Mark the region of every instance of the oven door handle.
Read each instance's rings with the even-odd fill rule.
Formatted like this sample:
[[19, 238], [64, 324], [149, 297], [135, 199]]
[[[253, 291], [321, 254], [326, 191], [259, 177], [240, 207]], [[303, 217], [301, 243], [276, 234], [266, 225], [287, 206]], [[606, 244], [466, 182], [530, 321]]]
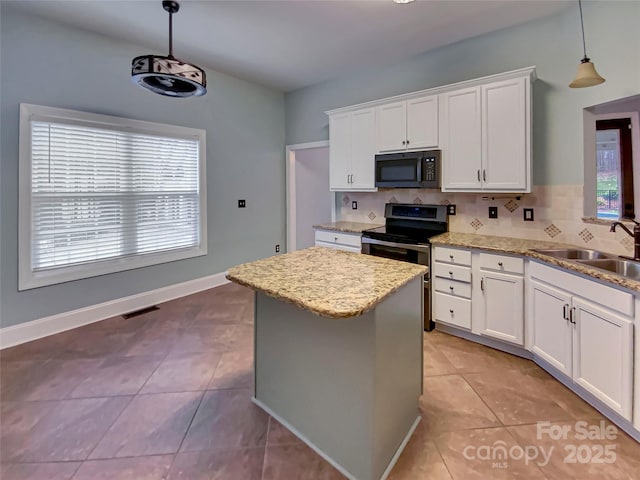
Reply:
[[362, 244], [366, 243], [379, 245], [384, 246], [399, 248], [421, 252], [430, 253], [430, 245], [423, 245], [409, 244], [394, 242], [385, 241], [362, 236]]

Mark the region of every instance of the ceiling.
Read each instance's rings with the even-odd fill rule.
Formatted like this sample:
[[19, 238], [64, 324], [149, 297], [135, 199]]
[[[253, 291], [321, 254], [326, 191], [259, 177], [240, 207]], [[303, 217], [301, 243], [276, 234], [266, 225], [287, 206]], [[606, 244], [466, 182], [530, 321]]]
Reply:
[[[180, 12], [174, 15], [174, 55], [184, 60], [285, 91], [289, 91], [361, 69], [389, 65], [438, 47], [556, 13], [574, 5], [575, 1], [549, 0], [421, 0], [408, 4], [396, 4], [389, 0], [240, 0], [210, 1], [180, 0]], [[149, 49], [149, 53], [168, 53], [168, 15], [163, 9], [159, 0], [123, 1], [118, 0], [64, 1], [2, 1], [2, 6], [45, 17]]]

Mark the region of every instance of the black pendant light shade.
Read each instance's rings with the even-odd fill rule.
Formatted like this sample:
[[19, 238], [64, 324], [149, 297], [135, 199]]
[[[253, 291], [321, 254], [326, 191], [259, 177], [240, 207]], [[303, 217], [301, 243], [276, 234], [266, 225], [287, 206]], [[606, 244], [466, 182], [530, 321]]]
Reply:
[[171, 0], [164, 0], [162, 4], [164, 9], [169, 13], [169, 56], [144, 55], [134, 58], [132, 62], [132, 80], [141, 86], [157, 94], [180, 98], [205, 95], [206, 91], [206, 75], [204, 70], [194, 65], [174, 57], [172, 46], [172, 17], [179, 9], [179, 4]]

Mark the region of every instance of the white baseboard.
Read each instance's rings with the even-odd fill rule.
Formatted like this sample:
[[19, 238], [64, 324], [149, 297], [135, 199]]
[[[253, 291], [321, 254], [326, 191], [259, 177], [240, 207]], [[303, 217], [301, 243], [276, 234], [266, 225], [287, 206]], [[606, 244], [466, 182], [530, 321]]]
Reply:
[[113, 300], [99, 304], [34, 320], [0, 329], [0, 349], [7, 348], [102, 320], [195, 293], [229, 283], [225, 276], [226, 271], [208, 276], [134, 295]]

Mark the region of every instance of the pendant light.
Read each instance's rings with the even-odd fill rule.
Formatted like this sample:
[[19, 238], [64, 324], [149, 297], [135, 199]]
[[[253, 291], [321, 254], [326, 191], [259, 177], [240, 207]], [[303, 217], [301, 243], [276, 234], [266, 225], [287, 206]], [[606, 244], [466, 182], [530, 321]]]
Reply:
[[586, 46], [584, 32], [583, 16], [582, 13], [581, 0], [577, 0], [579, 1], [580, 18], [582, 31], [583, 48], [584, 56], [581, 61], [581, 63], [578, 67], [577, 73], [575, 79], [568, 86], [572, 88], [580, 88], [594, 86], [605, 82], [604, 78], [600, 76], [596, 70], [594, 65], [587, 56], [586, 51]]
[[206, 91], [206, 75], [203, 69], [178, 59], [173, 56], [172, 18], [174, 13], [178, 12], [179, 6], [178, 2], [171, 0], [164, 0], [161, 5], [169, 14], [169, 56], [148, 55], [138, 56], [132, 60], [132, 80], [136, 83], [154, 93], [171, 97], [187, 97], [204, 95]]

